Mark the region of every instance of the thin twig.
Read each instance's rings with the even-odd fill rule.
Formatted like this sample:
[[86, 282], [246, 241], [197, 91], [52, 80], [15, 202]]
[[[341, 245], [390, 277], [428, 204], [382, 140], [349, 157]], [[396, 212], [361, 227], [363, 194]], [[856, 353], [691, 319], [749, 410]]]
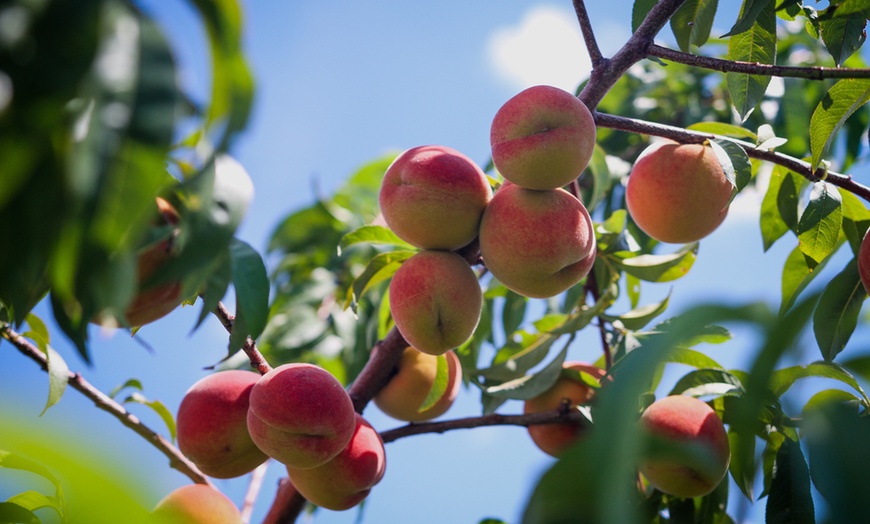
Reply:
[[243, 502], [241, 510], [241, 520], [242, 524], [249, 524], [253, 512], [254, 506], [261, 490], [263, 479], [269, 467], [270, 460], [268, 460], [253, 470], [248, 487]]
[[[171, 443], [161, 435], [151, 429], [123, 406], [88, 382], [78, 373], [69, 372], [67, 379], [68, 385], [93, 401], [96, 407], [108, 413], [117, 419], [125, 426], [131, 429], [155, 447], [169, 459], [170, 467], [179, 471], [196, 483], [213, 486], [209, 479]], [[38, 363], [44, 371], [48, 371], [48, 361], [46, 355], [37, 347], [11, 328], [8, 324], [0, 322], [0, 335], [7, 340], [23, 354]]]
[[830, 171], [826, 171], [822, 168], [813, 169], [809, 163], [775, 151], [757, 149], [754, 144], [728, 137], [721, 137], [708, 133], [704, 133], [642, 120], [612, 115], [604, 113], [596, 113], [595, 119], [598, 126], [630, 132], [662, 137], [683, 143], [699, 143], [718, 138], [726, 138], [741, 146], [749, 157], [767, 161], [785, 167], [791, 171], [814, 182], [824, 180], [844, 189], [870, 202], [870, 188], [857, 182], [849, 175]]
[[830, 67], [782, 66], [767, 64], [736, 61], [695, 55], [667, 48], [653, 43], [648, 49], [648, 55], [673, 62], [716, 71], [788, 78], [801, 78], [815, 80], [842, 78], [870, 78], [870, 68], [842, 68]]
[[[255, 369], [263, 376], [272, 369], [258, 349], [251, 337], [247, 337], [242, 349], [249, 358], [251, 366]], [[223, 303], [219, 302], [217, 306], [213, 312], [218, 318], [230, 335], [232, 333], [235, 317], [229, 311]]]
[[596, 40], [590, 19], [585, 4], [583, 0], [573, 0], [573, 4], [576, 15], [593, 68], [600, 65], [604, 59]]

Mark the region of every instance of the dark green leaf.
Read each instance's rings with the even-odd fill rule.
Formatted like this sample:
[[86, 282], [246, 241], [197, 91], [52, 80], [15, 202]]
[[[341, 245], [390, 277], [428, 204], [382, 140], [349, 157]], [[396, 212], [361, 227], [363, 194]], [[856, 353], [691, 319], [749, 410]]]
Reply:
[[744, 188], [748, 185], [752, 178], [752, 169], [749, 158], [743, 148], [731, 140], [723, 139], [717, 139], [710, 142], [712, 148], [721, 164], [726, 177], [734, 187], [732, 198]]
[[[41, 509], [50, 508], [54, 510], [63, 519], [63, 508], [54, 497], [49, 497], [41, 493], [32, 490], [20, 493], [9, 498], [6, 502], [17, 505], [29, 511], [36, 511]], [[0, 522], [5, 522], [2, 518], [2, 512], [0, 512]], [[19, 522], [17, 521], [8, 521], [11, 522]]]
[[243, 346], [247, 337], [255, 339], [261, 334], [266, 325], [269, 312], [269, 298], [270, 284], [264, 263], [260, 255], [249, 244], [234, 238], [230, 245], [230, 255], [232, 270], [232, 280], [236, 295], [236, 314], [229, 344], [230, 353], [235, 352]]
[[765, 524], [814, 524], [815, 520], [809, 471], [799, 443], [786, 438], [776, 456], [775, 466], [765, 511]]
[[[741, 17], [729, 33], [729, 44], [728, 59], [732, 60], [768, 64], [774, 64], [776, 52], [776, 18], [773, 0], [746, 0], [741, 11]], [[745, 120], [761, 100], [771, 77], [730, 72], [725, 75], [732, 103], [741, 118]]]
[[12, 523], [35, 524], [40, 524], [41, 520], [32, 512], [13, 502], [0, 502], [0, 523]]
[[503, 330], [506, 335], [509, 335], [519, 328], [525, 318], [526, 308], [528, 302], [526, 298], [509, 290], [505, 296], [502, 314]]
[[836, 187], [824, 181], [814, 183], [808, 204], [801, 216], [798, 225], [798, 237], [800, 250], [808, 258], [808, 262], [813, 266], [821, 262], [836, 250], [839, 244], [838, 240], [843, 220], [842, 200]]
[[784, 178], [788, 176], [788, 172], [779, 166], [775, 166], [771, 174], [769, 184], [762, 201], [759, 219], [764, 249], [765, 252], [780, 238], [789, 230], [789, 226], [783, 219], [780, 213], [779, 204], [779, 198], [780, 188]]
[[671, 18], [670, 25], [681, 51], [690, 52], [693, 45], [699, 47], [706, 43], [709, 38], [718, 5], [718, 0], [686, 0]]
[[732, 429], [728, 433], [731, 456], [731, 461], [729, 467], [729, 471], [733, 479], [739, 488], [749, 501], [755, 501], [754, 491], [753, 493], [756, 466], [755, 459], [755, 450], [756, 444], [754, 435], [744, 436]]
[[770, 384], [771, 391], [777, 396], [781, 396], [798, 380], [811, 377], [819, 377], [837, 380], [851, 387], [856, 391], [870, 404], [870, 399], [867, 399], [865, 392], [853, 375], [843, 367], [836, 363], [830, 362], [817, 362], [804, 366], [794, 366], [777, 370], [771, 375]]
[[632, 13], [632, 32], [636, 31], [652, 8], [659, 0], [635, 0], [633, 4]]
[[782, 295], [782, 299], [779, 312], [781, 316], [786, 313], [791, 307], [800, 294], [826, 266], [830, 258], [824, 259], [821, 264], [814, 267], [810, 267], [807, 257], [803, 254], [798, 246], [790, 253], [785, 262], [782, 274], [782, 282], [781, 287]]
[[696, 259], [699, 243], [691, 243], [683, 247], [675, 253], [664, 255], [642, 255], [624, 259], [608, 256], [607, 259], [618, 269], [645, 281], [656, 282], [666, 282], [675, 280], [687, 274]]
[[845, 61], [859, 49], [866, 39], [865, 29], [867, 20], [863, 14], [853, 14], [834, 17], [820, 20], [821, 36], [829, 52], [838, 66], [842, 65]]
[[838, 17], [856, 14], [866, 14], [866, 11], [870, 10], [870, 0], [842, 0], [834, 13], [834, 18]]
[[527, 400], [538, 396], [552, 387], [561, 374], [569, 343], [563, 348], [554, 359], [538, 372], [505, 382], [496, 386], [487, 387], [485, 391], [487, 395], [498, 397], [522, 400]]
[[831, 361], [843, 350], [855, 329], [862, 304], [867, 297], [858, 272], [857, 262], [853, 259], [844, 269], [829, 282], [819, 300], [813, 319], [813, 327], [816, 339], [823, 357], [827, 361]]
[[836, 82], [828, 91], [823, 99], [816, 107], [812, 115], [810, 123], [810, 144], [812, 155], [812, 168], [816, 169], [829, 151], [837, 134], [851, 115], [870, 100], [870, 79], [844, 79]]

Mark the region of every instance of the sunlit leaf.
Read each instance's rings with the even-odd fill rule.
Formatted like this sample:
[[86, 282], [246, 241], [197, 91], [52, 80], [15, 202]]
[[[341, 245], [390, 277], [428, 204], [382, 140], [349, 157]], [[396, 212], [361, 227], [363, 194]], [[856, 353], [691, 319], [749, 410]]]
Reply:
[[230, 245], [230, 255], [233, 285], [236, 293], [236, 313], [232, 332], [230, 337], [229, 348], [231, 354], [243, 346], [247, 337], [255, 339], [261, 334], [266, 325], [269, 313], [269, 300], [270, 284], [264, 263], [259, 253], [246, 243], [238, 239], [233, 239]]
[[865, 14], [855, 14], [849, 15], [841, 14], [838, 8], [835, 14], [840, 15], [825, 19], [819, 21], [822, 38], [830, 54], [834, 59], [835, 63], [840, 66], [861, 47], [866, 39], [866, 34], [865, 30], [867, 22]]
[[414, 247], [401, 239], [389, 229], [383, 226], [375, 225], [367, 225], [356, 229], [344, 235], [338, 245], [339, 253], [350, 246], [361, 243], [379, 244], [396, 246], [402, 249], [414, 249]]
[[798, 237], [800, 250], [814, 264], [820, 263], [833, 252], [837, 246], [843, 219], [842, 201], [839, 193], [833, 185], [824, 181], [814, 183], [808, 204], [801, 216], [798, 225]]
[[813, 328], [815, 336], [823, 357], [827, 361], [831, 361], [844, 349], [856, 327], [861, 307], [867, 296], [858, 272], [857, 261], [853, 259], [844, 269], [829, 282], [821, 296], [813, 318]]
[[[753, 63], [774, 64], [776, 52], [776, 18], [773, 0], [747, 0], [741, 10], [741, 17], [728, 34], [728, 59]], [[725, 75], [732, 103], [740, 117], [745, 120], [761, 100], [770, 81], [768, 76], [729, 72]]]
[[645, 281], [656, 282], [669, 282], [685, 276], [693, 265], [697, 255], [699, 243], [691, 243], [683, 247], [675, 253], [664, 255], [644, 255], [623, 259], [607, 256], [608, 260], [618, 269]]
[[706, 121], [695, 123], [686, 127], [686, 129], [712, 134], [737, 138], [743, 138], [748, 139], [754, 142], [757, 140], [757, 135], [750, 130], [744, 127], [732, 124], [721, 122], [712, 122]]
[[821, 163], [822, 159], [826, 157], [833, 144], [837, 134], [851, 115], [870, 100], [870, 79], [843, 79], [836, 82], [829, 90], [813, 112], [810, 122], [810, 145], [812, 156], [811, 164], [814, 171]]
[[124, 400], [124, 403], [134, 403], [143, 405], [152, 409], [163, 421], [166, 425], [170, 433], [170, 437], [174, 441], [176, 437], [176, 426], [174, 418], [172, 414], [160, 400], [150, 400], [140, 393], [138, 392], [134, 392]]
[[417, 411], [422, 413], [433, 407], [444, 395], [447, 391], [449, 375], [448, 361], [446, 355], [438, 355], [436, 358], [437, 364], [436, 377], [426, 397], [420, 406]]

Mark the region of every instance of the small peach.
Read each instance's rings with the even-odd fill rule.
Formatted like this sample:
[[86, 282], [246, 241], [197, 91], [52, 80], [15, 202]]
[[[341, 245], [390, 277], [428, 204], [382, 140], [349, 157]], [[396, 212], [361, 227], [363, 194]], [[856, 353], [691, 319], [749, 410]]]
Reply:
[[216, 489], [202, 484], [188, 484], [171, 492], [156, 505], [152, 514], [158, 523], [163, 524], [241, 524], [242, 520], [241, 513], [229, 498]]
[[[373, 399], [378, 408], [387, 415], [402, 421], [421, 421], [434, 419], [445, 413], [452, 405], [459, 392], [462, 380], [462, 369], [458, 358], [453, 351], [449, 351], [442, 356], [436, 356], [420, 352], [412, 347], [407, 347], [404, 351], [395, 373], [389, 381]], [[438, 362], [442, 358], [446, 359], [448, 373], [446, 389], [440, 398], [429, 408], [421, 412], [420, 408], [428, 396], [437, 378]]]

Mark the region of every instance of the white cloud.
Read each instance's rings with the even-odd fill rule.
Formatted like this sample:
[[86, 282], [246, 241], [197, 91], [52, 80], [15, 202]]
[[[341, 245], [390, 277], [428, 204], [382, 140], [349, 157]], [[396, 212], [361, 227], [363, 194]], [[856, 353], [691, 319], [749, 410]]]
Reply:
[[516, 89], [521, 89], [540, 84], [552, 85], [573, 92], [577, 85], [588, 76], [591, 70], [591, 65], [576, 18], [571, 11], [541, 4], [528, 10], [517, 25], [499, 28], [489, 36], [487, 53], [491, 66], [499, 77]]

